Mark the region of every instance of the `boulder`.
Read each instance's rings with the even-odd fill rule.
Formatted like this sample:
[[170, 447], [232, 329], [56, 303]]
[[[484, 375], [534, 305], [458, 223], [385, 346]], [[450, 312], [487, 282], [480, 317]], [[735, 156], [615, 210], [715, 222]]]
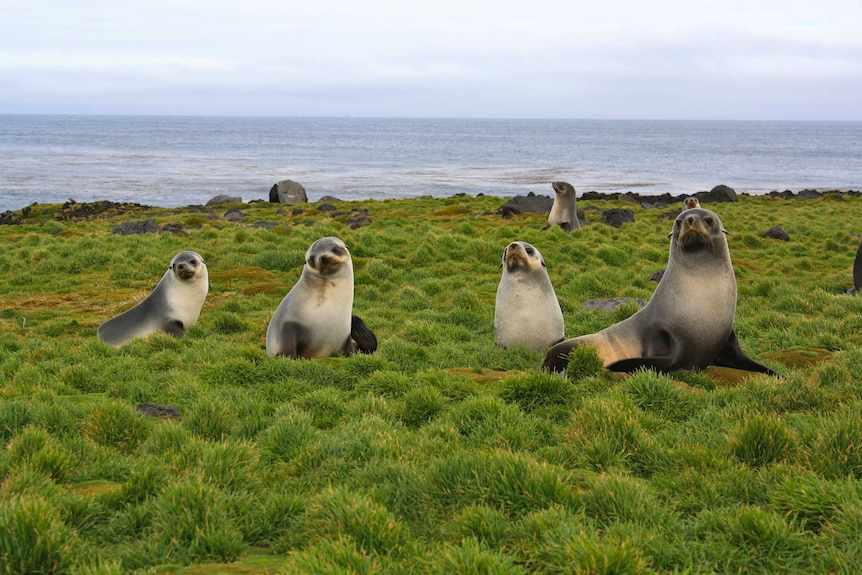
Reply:
[[288, 179], [277, 182], [271, 189], [269, 195], [269, 201], [272, 203], [294, 204], [307, 203], [308, 201], [306, 191], [302, 185], [297, 182]]
[[230, 196], [223, 194], [221, 194], [214, 197], [207, 202], [205, 206], [211, 206], [223, 204], [234, 203], [242, 203], [242, 198], [237, 196]]
[[718, 185], [705, 194], [698, 193], [696, 196], [701, 203], [718, 202], [718, 203], [727, 202], [738, 202], [738, 197], [735, 190], [725, 185]]
[[125, 222], [120, 224], [114, 228], [111, 232], [112, 235], [129, 235], [161, 232], [159, 227], [154, 219], [148, 219], [143, 221]]
[[635, 219], [633, 210], [617, 208], [603, 210], [601, 218], [601, 222], [611, 226], [621, 228], [624, 223], [631, 223], [635, 222]]
[[352, 229], [357, 229], [371, 222], [372, 220], [366, 208], [357, 212], [348, 217], [345, 223]]
[[553, 199], [548, 196], [540, 195], [535, 195], [532, 191], [526, 196], [517, 196], [509, 200], [501, 207], [500, 212], [503, 217], [507, 218], [522, 213], [536, 213], [546, 215], [549, 213], [553, 205]]
[[789, 241], [790, 239], [789, 235], [784, 229], [779, 226], [775, 226], [766, 231], [762, 236], [763, 238], [774, 239], [784, 241]]

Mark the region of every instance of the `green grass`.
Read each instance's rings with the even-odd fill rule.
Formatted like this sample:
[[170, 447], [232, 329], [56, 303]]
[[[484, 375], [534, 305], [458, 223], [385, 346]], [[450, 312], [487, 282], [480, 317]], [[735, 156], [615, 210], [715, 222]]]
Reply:
[[[265, 203], [244, 205], [241, 225], [179, 209], [141, 209], [127, 215], [111, 212], [80, 222], [56, 221], [57, 206], [37, 206], [22, 226], [0, 226], [0, 570], [0, 573], [138, 573], [589, 574], [862, 572], [862, 298], [847, 296], [862, 217], [862, 198], [791, 201], [743, 197], [739, 203], [713, 205], [726, 227], [738, 282], [737, 333], [746, 352], [784, 374], [781, 379], [713, 367], [703, 372], [610, 374], [590, 349], [576, 349], [567, 377], [540, 373], [542, 354], [496, 348], [493, 342], [494, 302], [502, 250], [512, 240], [528, 241], [541, 249], [564, 313], [567, 337], [594, 332], [635, 312], [634, 305], [607, 312], [582, 308], [584, 300], [609, 297], [649, 298], [656, 285], [647, 279], [666, 264], [670, 224], [659, 211], [608, 200], [595, 206], [633, 208], [637, 222], [618, 229], [595, 223], [568, 235], [557, 229], [541, 232], [546, 219], [536, 214], [504, 219], [495, 214], [502, 198], [463, 198], [341, 202], [342, 211], [367, 209], [373, 221], [357, 231], [313, 208], [292, 217]], [[306, 247], [325, 234], [340, 236], [352, 250], [356, 279], [355, 310], [379, 337], [378, 353], [300, 362], [265, 355], [265, 331], [272, 312], [299, 276]], [[96, 326], [149, 293], [175, 253], [185, 249], [201, 252], [210, 268], [210, 291], [199, 321], [181, 341], [159, 334], [115, 350], [96, 340]], [[186, 234], [110, 235], [119, 222], [150, 218], [182, 226]], [[148, 419], [134, 409], [144, 402], [178, 406], [180, 419]], [[788, 230], [790, 243], [760, 237], [773, 224]], [[252, 227], [258, 220], [279, 222], [273, 229]]]

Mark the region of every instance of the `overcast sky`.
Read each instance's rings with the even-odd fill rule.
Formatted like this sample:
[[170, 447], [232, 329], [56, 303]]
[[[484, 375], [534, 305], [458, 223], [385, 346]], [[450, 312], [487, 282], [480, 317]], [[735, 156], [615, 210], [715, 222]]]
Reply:
[[52, 113], [226, 115], [678, 119], [862, 120], [862, 0], [516, 0], [204, 0], [200, 1], [2, 0], [0, 7], [0, 113]]

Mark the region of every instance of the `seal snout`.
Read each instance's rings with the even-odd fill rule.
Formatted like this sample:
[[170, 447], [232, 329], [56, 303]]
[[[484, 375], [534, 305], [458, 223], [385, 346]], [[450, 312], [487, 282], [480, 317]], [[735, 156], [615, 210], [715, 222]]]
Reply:
[[197, 270], [196, 266], [182, 262], [178, 262], [180, 263], [175, 264], [175, 272], [177, 276], [184, 280], [192, 279], [196, 276]]

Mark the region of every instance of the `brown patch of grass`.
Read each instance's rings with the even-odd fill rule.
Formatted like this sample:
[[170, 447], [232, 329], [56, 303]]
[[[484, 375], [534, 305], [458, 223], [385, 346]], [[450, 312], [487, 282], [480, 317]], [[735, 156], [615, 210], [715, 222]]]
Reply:
[[821, 363], [828, 360], [833, 356], [832, 352], [824, 349], [805, 347], [796, 347], [789, 349], [766, 353], [763, 357], [770, 360], [779, 362], [791, 368], [804, 368]]
[[480, 368], [460, 367], [462, 368], [446, 368], [442, 371], [454, 375], [458, 375], [466, 377], [478, 383], [486, 383], [498, 380], [513, 374], [513, 372]]

